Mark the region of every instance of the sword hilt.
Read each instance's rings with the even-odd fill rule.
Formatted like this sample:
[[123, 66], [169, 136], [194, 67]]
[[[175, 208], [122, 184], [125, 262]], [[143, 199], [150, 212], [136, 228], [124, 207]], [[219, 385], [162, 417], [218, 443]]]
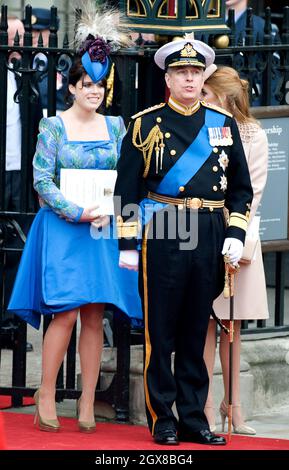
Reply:
[[224, 285], [224, 289], [223, 293], [225, 298], [228, 298], [234, 295], [234, 276], [239, 269], [239, 265], [234, 265], [230, 262], [230, 258], [227, 254], [225, 256], [224, 254], [225, 272]]

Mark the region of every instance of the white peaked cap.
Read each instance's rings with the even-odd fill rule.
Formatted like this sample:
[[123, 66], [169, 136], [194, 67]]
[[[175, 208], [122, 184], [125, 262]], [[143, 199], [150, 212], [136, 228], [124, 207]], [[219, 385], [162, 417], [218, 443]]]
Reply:
[[187, 38], [170, 42], [161, 47], [156, 53], [154, 57], [155, 62], [161, 69], [165, 70], [169, 67], [178, 66], [183, 66], [188, 65], [205, 68], [210, 66], [215, 61], [215, 53], [212, 48], [202, 41]]

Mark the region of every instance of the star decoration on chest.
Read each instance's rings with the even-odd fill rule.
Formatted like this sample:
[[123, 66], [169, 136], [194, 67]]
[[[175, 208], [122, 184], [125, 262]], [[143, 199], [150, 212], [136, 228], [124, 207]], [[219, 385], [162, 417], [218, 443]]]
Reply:
[[225, 192], [227, 188], [227, 179], [225, 175], [222, 175], [219, 182], [221, 189], [221, 190]]
[[229, 159], [228, 156], [224, 150], [223, 149], [220, 155], [218, 160], [219, 164], [223, 171], [225, 171], [229, 163]]

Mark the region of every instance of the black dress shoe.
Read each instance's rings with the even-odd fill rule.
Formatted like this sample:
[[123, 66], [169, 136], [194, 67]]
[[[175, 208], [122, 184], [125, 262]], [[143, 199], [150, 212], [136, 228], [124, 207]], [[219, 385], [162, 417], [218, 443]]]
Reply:
[[182, 432], [180, 431], [178, 435], [180, 441], [198, 443], [208, 445], [224, 445], [226, 444], [226, 440], [224, 437], [216, 435], [209, 430], [208, 429], [204, 429], [197, 432], [188, 432], [190, 433]]
[[180, 443], [179, 442], [176, 431], [172, 429], [165, 429], [163, 430], [158, 432], [154, 434], [154, 439], [155, 443], [163, 445], [177, 445]]

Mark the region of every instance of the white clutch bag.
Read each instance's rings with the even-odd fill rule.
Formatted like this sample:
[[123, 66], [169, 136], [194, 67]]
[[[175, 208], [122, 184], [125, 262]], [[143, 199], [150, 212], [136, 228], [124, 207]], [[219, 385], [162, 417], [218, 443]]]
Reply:
[[258, 241], [259, 239], [260, 216], [254, 216], [254, 217], [249, 226], [248, 229], [245, 240], [242, 257], [239, 262], [245, 264], [251, 264], [256, 258], [256, 254], [255, 256]]

